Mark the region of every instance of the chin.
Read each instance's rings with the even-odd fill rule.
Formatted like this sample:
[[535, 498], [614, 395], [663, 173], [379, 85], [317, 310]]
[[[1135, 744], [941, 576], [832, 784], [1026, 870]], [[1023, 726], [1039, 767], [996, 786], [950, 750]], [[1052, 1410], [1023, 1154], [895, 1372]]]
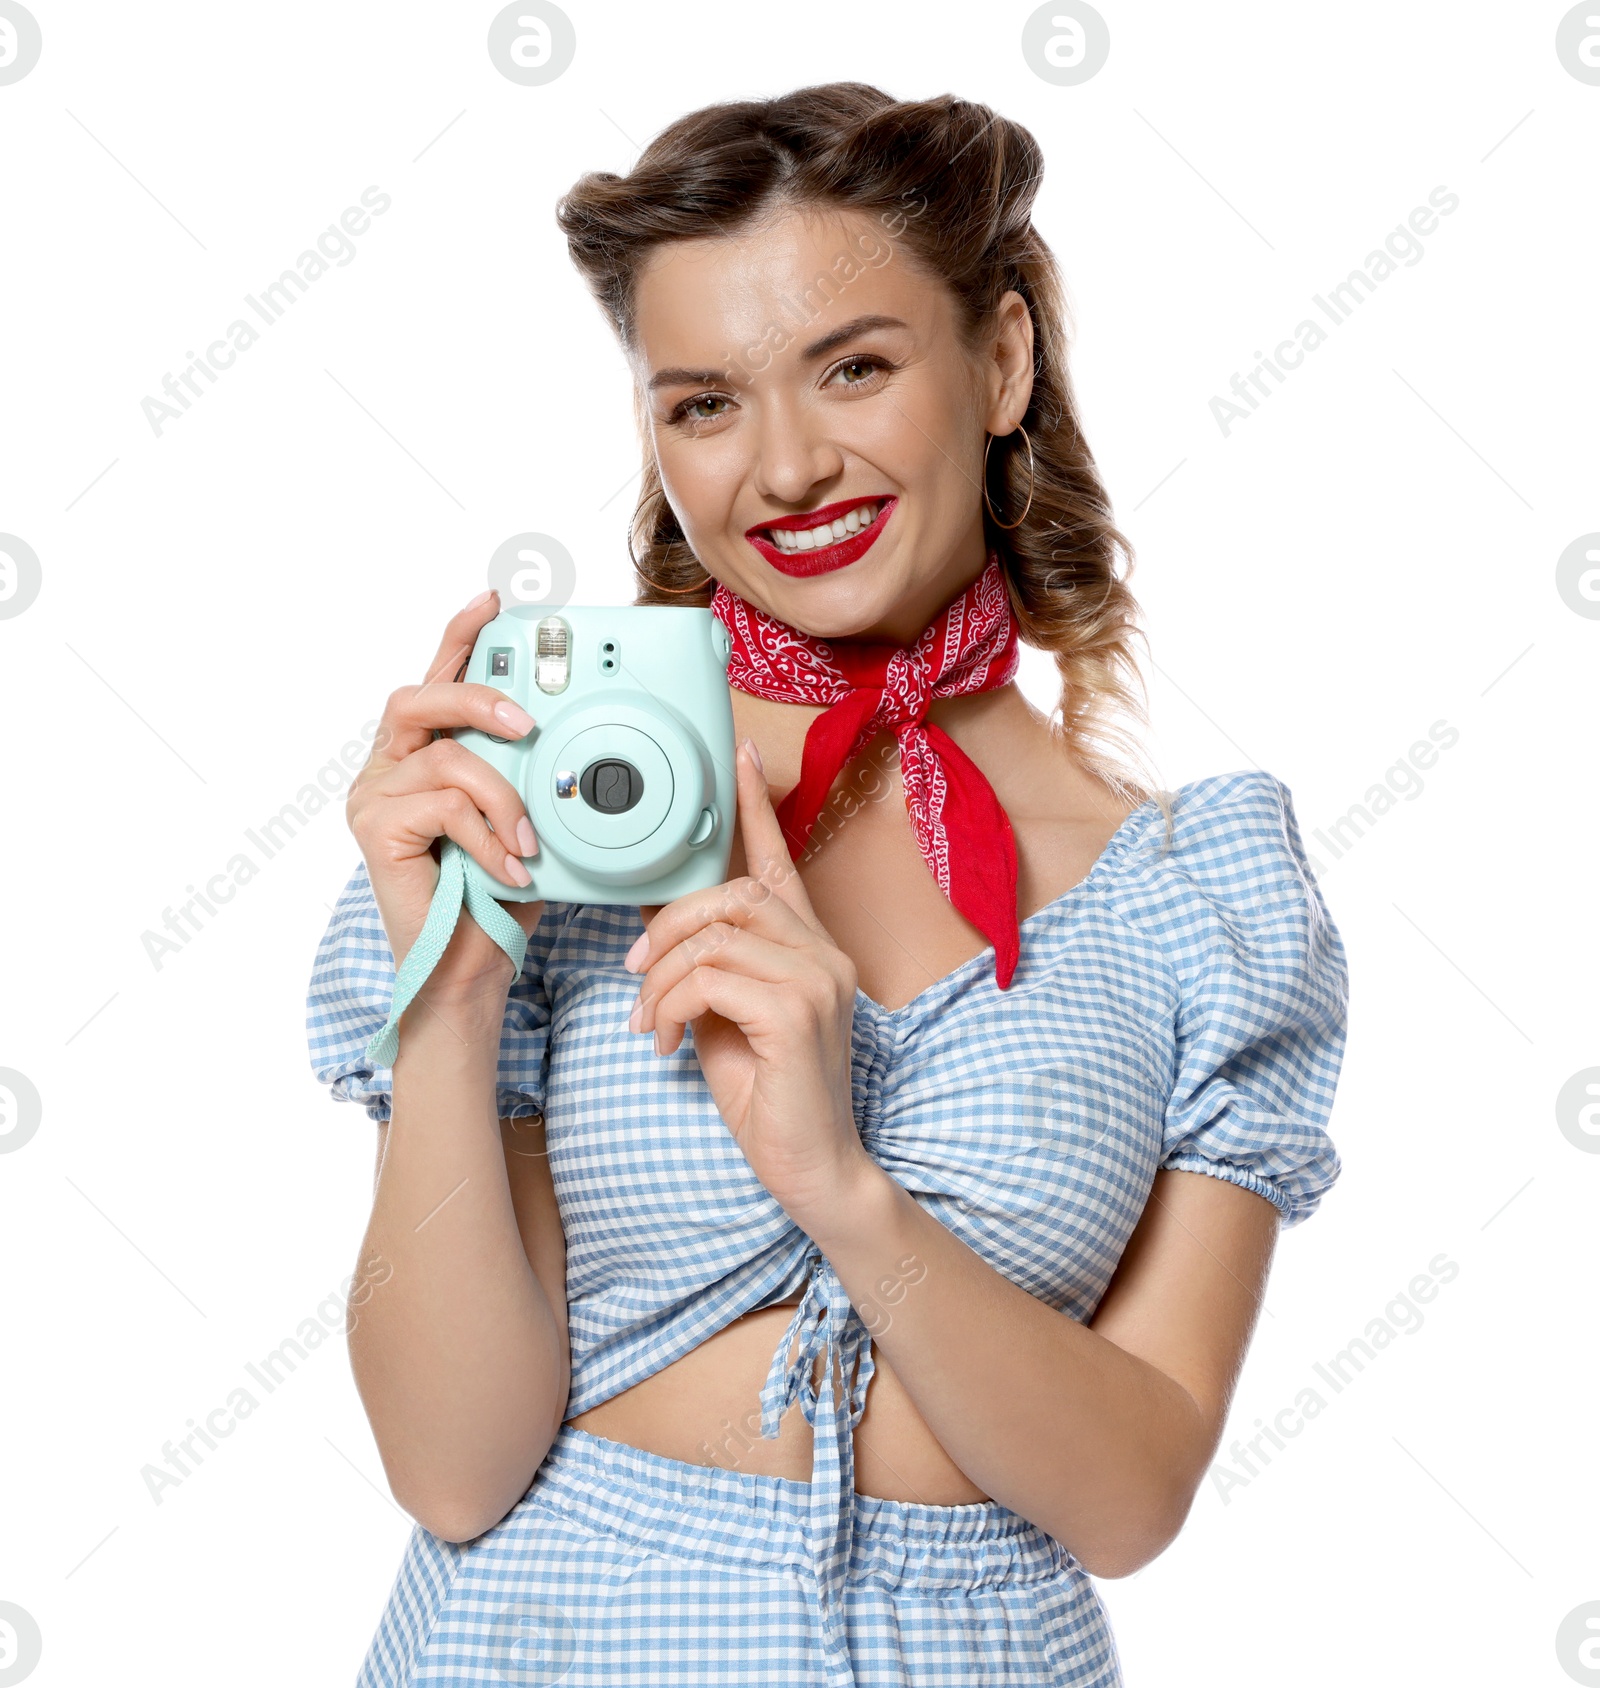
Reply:
[[862, 630], [882, 625], [902, 600], [903, 590], [886, 582], [882, 568], [865, 568], [862, 563], [821, 576], [793, 579], [771, 573], [746, 589], [730, 580], [729, 588], [778, 619], [816, 637], [826, 639], [844, 639], [863, 636]]

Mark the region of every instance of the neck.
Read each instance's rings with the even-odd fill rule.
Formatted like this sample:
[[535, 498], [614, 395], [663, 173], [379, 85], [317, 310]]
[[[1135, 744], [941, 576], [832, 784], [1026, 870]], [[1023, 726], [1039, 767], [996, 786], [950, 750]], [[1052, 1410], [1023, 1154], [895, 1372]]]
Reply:
[[[999, 768], [1020, 754], [1032, 753], [1051, 739], [1049, 721], [1026, 700], [1014, 681], [985, 692], [932, 700], [927, 718], [946, 732], [980, 767]], [[760, 752], [767, 781], [775, 804], [799, 781], [805, 735], [812, 721], [824, 711], [822, 706], [783, 702], [747, 694], [730, 687], [736, 739], [751, 736]], [[882, 734], [879, 749], [892, 742], [892, 735]]]

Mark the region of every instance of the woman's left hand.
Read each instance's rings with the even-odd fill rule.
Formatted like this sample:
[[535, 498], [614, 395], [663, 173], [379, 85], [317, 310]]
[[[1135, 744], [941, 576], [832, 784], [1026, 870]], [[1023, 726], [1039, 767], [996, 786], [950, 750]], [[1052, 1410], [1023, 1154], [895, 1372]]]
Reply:
[[762, 774], [746, 741], [736, 753], [737, 799], [747, 874], [715, 887], [686, 894], [654, 912], [626, 964], [644, 974], [630, 1029], [656, 1033], [657, 1054], [670, 1054], [681, 1045], [686, 1024], [693, 1022], [695, 1053], [721, 1115], [762, 1184], [804, 1229], [808, 1215], [822, 1217], [871, 1163], [854, 1123], [851, 1083], [851, 1039], [857, 983], [856, 967], [818, 921], [787, 847]]

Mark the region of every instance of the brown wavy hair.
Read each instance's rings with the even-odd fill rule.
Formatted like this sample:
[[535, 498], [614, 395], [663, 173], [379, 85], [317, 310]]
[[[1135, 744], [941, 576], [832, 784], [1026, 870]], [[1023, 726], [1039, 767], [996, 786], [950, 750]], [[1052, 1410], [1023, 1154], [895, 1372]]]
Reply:
[[[947, 96], [903, 102], [864, 82], [838, 82], [799, 89], [775, 99], [716, 103], [678, 118], [651, 141], [627, 176], [595, 171], [582, 176], [556, 207], [570, 255], [625, 349], [635, 352], [635, 281], [646, 256], [664, 242], [731, 234], [784, 208], [841, 208], [871, 214], [923, 273], [943, 281], [954, 297], [963, 345], [974, 354], [1002, 295], [1013, 289], [1027, 302], [1035, 336], [1034, 385], [1023, 423], [1033, 450], [1032, 486], [1021, 434], [989, 452], [987, 499], [1015, 528], [1000, 528], [985, 505], [985, 537], [1001, 559], [1023, 642], [1052, 653], [1061, 677], [1060, 730], [1074, 756], [1127, 803], [1154, 796], [1171, 824], [1169, 804], [1156, 782], [1134, 779], [1118, 752], [1143, 771], [1143, 745], [1125, 721], [1148, 725], [1143, 679], [1131, 645], [1144, 636], [1127, 579], [1135, 556], [1113, 521], [1110, 502], [1080, 423], [1068, 370], [1068, 307], [1057, 261], [1030, 219], [1044, 164], [1033, 134], [983, 105]], [[708, 604], [715, 585], [688, 546], [656, 468], [644, 395], [636, 389], [635, 408], [643, 449], [642, 493], [628, 532], [642, 604]], [[823, 274], [815, 286], [825, 296], [839, 285]]]

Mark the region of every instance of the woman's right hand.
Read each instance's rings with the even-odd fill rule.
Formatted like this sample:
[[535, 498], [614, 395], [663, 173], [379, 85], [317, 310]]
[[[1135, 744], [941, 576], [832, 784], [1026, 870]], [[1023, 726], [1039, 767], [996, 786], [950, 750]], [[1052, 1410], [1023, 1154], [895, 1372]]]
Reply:
[[[360, 845], [397, 968], [421, 931], [439, 878], [439, 868], [431, 850], [435, 838], [450, 837], [500, 884], [526, 886], [531, 878], [518, 857], [536, 855], [538, 847], [521, 795], [506, 778], [468, 748], [433, 733], [454, 727], [474, 727], [502, 738], [519, 739], [535, 724], [507, 694], [487, 685], [457, 682], [481, 628], [499, 612], [498, 596], [491, 590], [451, 619], [423, 684], [402, 687], [389, 696], [368, 761], [354, 780], [346, 801], [347, 824]], [[504, 953], [470, 916], [462, 915], [448, 948], [428, 981], [426, 993], [433, 1004], [479, 1005], [489, 993], [505, 994], [513, 983]], [[543, 912], [543, 901], [502, 903], [530, 935]]]

